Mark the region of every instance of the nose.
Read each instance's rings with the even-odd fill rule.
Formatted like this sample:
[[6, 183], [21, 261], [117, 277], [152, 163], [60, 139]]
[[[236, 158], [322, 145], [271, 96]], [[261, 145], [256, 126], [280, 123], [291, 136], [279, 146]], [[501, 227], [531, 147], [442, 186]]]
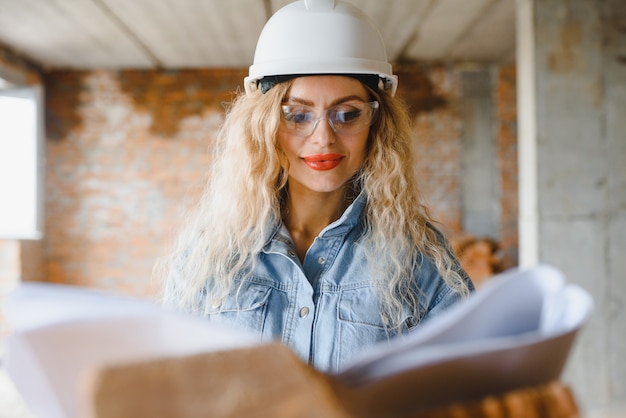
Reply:
[[310, 135], [311, 140], [318, 144], [323, 146], [330, 145], [334, 143], [336, 139], [336, 134], [330, 118], [319, 118], [315, 123], [311, 137]]

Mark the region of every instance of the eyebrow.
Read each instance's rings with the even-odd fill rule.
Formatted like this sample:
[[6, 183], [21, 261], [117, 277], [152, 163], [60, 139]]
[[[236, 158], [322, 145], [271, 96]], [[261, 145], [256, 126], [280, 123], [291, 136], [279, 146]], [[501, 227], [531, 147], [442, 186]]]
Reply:
[[[355, 100], [363, 102], [368, 102], [361, 97], [357, 95], [350, 95], [342, 97], [336, 99], [331, 102], [329, 107], [335, 106], [335, 105], [343, 103], [350, 101]], [[285, 102], [294, 102], [311, 107], [314, 107], [315, 103], [307, 99], [298, 97], [289, 96], [285, 98]]]

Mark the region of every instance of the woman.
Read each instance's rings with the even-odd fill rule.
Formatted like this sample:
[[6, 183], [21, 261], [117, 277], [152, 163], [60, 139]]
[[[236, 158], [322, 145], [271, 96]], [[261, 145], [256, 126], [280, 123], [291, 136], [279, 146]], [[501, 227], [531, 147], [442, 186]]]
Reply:
[[210, 320], [252, 330], [265, 340], [281, 340], [303, 359], [322, 371], [338, 371], [366, 347], [410, 330], [440, 312], [474, 290], [443, 237], [436, 229], [414, 181], [409, 120], [405, 106], [394, 96], [397, 80], [386, 57], [380, 34], [370, 21], [355, 7], [326, 0], [295, 2], [278, 11], [268, 22], [259, 39], [254, 62], [245, 81], [246, 92], [239, 95], [229, 109], [218, 137], [209, 181], [197, 210], [179, 240], [177, 250], [160, 266], [169, 273], [165, 297], [166, 304], [204, 316]]

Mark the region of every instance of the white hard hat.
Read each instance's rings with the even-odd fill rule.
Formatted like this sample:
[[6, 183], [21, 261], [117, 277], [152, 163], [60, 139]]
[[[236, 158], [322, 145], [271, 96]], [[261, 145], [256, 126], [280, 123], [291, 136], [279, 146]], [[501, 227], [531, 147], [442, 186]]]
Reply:
[[245, 90], [249, 94], [259, 88], [259, 81], [266, 78], [274, 77], [279, 81], [300, 75], [325, 74], [341, 74], [363, 76], [376, 76], [377, 87], [394, 95], [397, 87], [397, 76], [393, 75], [391, 65], [388, 61], [382, 37], [373, 22], [358, 8], [338, 0], [302, 0], [287, 5], [276, 12], [267, 22], [260, 35], [256, 48], [253, 65], [249, 66], [249, 74], [244, 81]]

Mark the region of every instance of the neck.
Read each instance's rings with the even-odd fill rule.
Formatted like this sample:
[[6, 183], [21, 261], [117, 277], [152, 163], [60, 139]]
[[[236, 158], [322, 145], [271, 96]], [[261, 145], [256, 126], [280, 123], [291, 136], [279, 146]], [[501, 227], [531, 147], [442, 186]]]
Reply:
[[320, 193], [307, 190], [300, 190], [290, 187], [289, 194], [283, 212], [283, 221], [289, 231], [296, 246], [296, 251], [302, 262], [306, 252], [314, 240], [325, 227], [339, 218], [350, 203], [345, 196], [345, 189], [335, 191], [327, 193]]

